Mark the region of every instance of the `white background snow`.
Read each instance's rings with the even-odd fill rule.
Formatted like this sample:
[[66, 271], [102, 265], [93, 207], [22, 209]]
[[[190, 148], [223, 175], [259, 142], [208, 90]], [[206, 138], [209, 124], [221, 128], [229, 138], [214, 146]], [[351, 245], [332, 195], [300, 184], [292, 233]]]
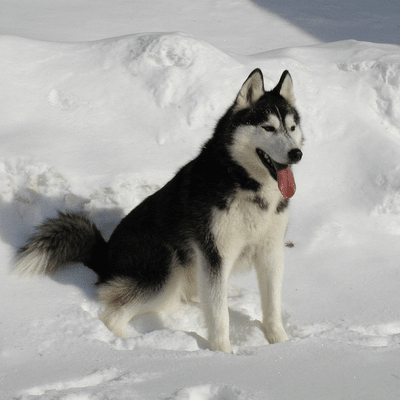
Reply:
[[[0, 399], [103, 400], [107, 399], [240, 400], [400, 399], [400, 1], [336, 1], [199, 0], [194, 3], [186, 0], [0, 0]], [[170, 315], [150, 315], [133, 320], [127, 340], [114, 337], [98, 319], [99, 307], [95, 297], [95, 274], [79, 265], [72, 265], [54, 278], [20, 279], [11, 274], [13, 251], [22, 244], [36, 224], [60, 210], [85, 210], [108, 236], [122, 216], [171, 178], [178, 168], [195, 156], [253, 68], [263, 69], [267, 90], [274, 86], [285, 68], [291, 72], [306, 141], [303, 160], [294, 170], [298, 190], [291, 202], [291, 219], [287, 237], [295, 246], [287, 249], [283, 301], [284, 319], [291, 341], [269, 346], [259, 327], [261, 314], [257, 287], [253, 273], [232, 278], [229, 296], [233, 355], [208, 351], [204, 321], [199, 306], [191, 303]]]

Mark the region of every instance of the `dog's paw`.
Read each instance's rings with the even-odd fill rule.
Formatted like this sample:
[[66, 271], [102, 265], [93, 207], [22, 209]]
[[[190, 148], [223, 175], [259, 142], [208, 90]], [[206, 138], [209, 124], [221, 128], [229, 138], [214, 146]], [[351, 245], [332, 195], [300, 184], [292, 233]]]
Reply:
[[230, 342], [219, 342], [211, 340], [209, 340], [209, 349], [213, 351], [219, 351], [233, 354], [233, 353]]
[[283, 327], [282, 328], [276, 327], [267, 327], [263, 326], [263, 331], [266, 338], [270, 344], [278, 343], [288, 341], [289, 339]]

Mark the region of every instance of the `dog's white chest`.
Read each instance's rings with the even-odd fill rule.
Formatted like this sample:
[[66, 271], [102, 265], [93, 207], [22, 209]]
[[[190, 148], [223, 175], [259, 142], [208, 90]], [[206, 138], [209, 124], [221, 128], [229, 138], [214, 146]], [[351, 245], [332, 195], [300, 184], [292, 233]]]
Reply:
[[235, 197], [227, 209], [221, 210], [214, 210], [212, 225], [211, 230], [213, 234], [215, 242], [219, 251], [226, 255], [240, 254], [245, 247], [250, 246], [258, 245], [272, 239], [284, 229], [286, 228], [287, 220], [287, 212], [280, 213], [276, 211], [279, 200], [279, 196], [270, 196], [267, 198], [260, 195], [255, 197], [254, 193], [246, 192], [239, 192]]

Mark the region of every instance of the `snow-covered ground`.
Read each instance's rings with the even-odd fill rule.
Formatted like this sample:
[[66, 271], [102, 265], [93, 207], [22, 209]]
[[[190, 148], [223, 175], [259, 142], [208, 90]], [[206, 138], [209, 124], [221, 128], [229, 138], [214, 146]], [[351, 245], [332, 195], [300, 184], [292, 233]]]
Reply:
[[[0, 7], [0, 223], [0, 398], [77, 400], [134, 399], [213, 400], [400, 399], [400, 80], [399, 11], [396, 2], [380, 2], [377, 10], [372, 2], [337, 3], [339, 8], [327, 2], [281, 2], [267, 8], [265, 1], [238, 0], [200, 1], [54, 0], [2, 0]], [[99, 307], [95, 297], [95, 274], [79, 265], [73, 265], [54, 278], [19, 279], [11, 274], [13, 253], [37, 224], [60, 209], [85, 210], [107, 235], [127, 212], [172, 177], [177, 168], [196, 155], [201, 144], [209, 137], [216, 121], [232, 101], [251, 69], [262, 68], [269, 89], [287, 68], [293, 77], [297, 102], [306, 139], [303, 161], [294, 169], [298, 189], [291, 202], [291, 220], [286, 239], [295, 245], [287, 249], [283, 301], [285, 325], [292, 341], [269, 346], [259, 327], [261, 312], [254, 274], [232, 278], [229, 296], [233, 356], [207, 350], [205, 327], [199, 305], [189, 304], [170, 315], [149, 315], [133, 320], [129, 339], [115, 338], [98, 319]], [[340, 39], [354, 39], [387, 43], [380, 44]]]

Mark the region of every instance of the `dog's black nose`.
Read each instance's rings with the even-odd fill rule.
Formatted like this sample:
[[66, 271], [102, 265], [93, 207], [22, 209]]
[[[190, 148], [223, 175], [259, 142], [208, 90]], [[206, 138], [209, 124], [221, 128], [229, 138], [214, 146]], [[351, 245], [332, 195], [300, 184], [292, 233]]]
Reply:
[[289, 151], [288, 156], [290, 161], [294, 163], [296, 163], [300, 161], [302, 157], [302, 151], [299, 149], [293, 149]]

